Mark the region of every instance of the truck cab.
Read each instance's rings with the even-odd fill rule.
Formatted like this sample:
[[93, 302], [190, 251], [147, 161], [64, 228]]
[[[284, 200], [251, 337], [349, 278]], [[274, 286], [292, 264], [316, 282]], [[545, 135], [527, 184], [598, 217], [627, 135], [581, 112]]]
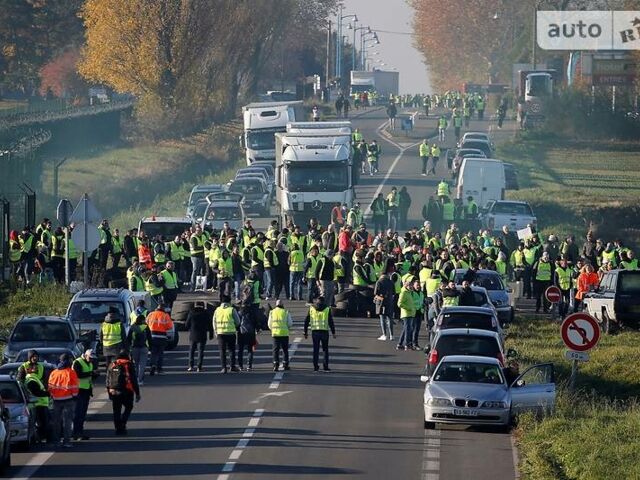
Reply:
[[245, 148], [247, 165], [251, 165], [254, 161], [275, 159], [275, 144], [274, 133], [286, 131], [286, 123], [303, 119], [303, 101], [286, 102], [264, 102], [252, 103], [243, 107], [244, 132], [241, 138], [241, 144]]

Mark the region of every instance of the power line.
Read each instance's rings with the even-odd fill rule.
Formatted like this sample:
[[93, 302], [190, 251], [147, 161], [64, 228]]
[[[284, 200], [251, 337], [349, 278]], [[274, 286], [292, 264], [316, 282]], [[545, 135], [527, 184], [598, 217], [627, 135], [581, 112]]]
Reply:
[[412, 32], [408, 32], [390, 31], [382, 30], [371, 27], [371, 30], [374, 31], [382, 33], [394, 34], [399, 35], [413, 35], [413, 33]]

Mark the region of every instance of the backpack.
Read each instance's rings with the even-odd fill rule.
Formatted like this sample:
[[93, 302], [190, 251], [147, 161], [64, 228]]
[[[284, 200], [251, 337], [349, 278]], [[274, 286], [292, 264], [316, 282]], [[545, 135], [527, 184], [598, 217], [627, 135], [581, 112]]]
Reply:
[[126, 364], [122, 363], [117, 363], [114, 361], [108, 366], [107, 373], [105, 383], [106, 387], [110, 390], [115, 390], [119, 392], [123, 392], [127, 390], [127, 377], [128, 373], [127, 371]]

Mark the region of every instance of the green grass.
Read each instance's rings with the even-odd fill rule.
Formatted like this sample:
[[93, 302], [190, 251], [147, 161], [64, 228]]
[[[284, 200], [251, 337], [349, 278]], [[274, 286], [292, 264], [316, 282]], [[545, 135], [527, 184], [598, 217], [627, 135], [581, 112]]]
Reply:
[[5, 335], [10, 330], [17, 319], [22, 315], [62, 315], [66, 313], [67, 306], [72, 296], [63, 286], [53, 284], [49, 285], [35, 285], [25, 290], [11, 291], [6, 285], [0, 293], [0, 332]]
[[499, 157], [514, 164], [519, 174], [520, 190], [508, 192], [508, 198], [529, 201], [537, 215], [543, 233], [572, 234], [583, 237], [590, 221], [600, 226], [600, 234], [608, 236], [633, 237], [637, 240], [638, 232], [634, 229], [640, 219], [636, 206], [640, 191], [640, 143], [611, 142], [607, 143], [563, 142], [525, 137], [515, 142], [502, 145], [497, 149]]
[[566, 387], [571, 367], [570, 362], [564, 359], [565, 348], [560, 338], [559, 325], [536, 317], [524, 317], [512, 325], [509, 331], [508, 346], [518, 351], [521, 367], [538, 363], [551, 362], [555, 364], [559, 387], [557, 407], [553, 415], [540, 419], [523, 415], [516, 432], [521, 458], [520, 470], [524, 479], [539, 480], [587, 480], [640, 478], [640, 411], [636, 400], [640, 392], [640, 371], [635, 367], [640, 360], [637, 332], [625, 332], [618, 335], [602, 337], [598, 345], [590, 354], [590, 361], [580, 365], [575, 392], [569, 392]]

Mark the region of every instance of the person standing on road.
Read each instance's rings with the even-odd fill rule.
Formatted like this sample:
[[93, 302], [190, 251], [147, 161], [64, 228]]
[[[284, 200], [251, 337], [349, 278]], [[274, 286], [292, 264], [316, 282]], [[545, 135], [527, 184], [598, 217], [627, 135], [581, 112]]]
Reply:
[[229, 370], [227, 365], [227, 351], [229, 351], [231, 359], [231, 371], [238, 372], [239, 370], [236, 364], [236, 331], [240, 324], [240, 318], [235, 308], [231, 305], [229, 296], [223, 296], [221, 305], [214, 311], [213, 322], [214, 333], [218, 341], [221, 365], [221, 373], [226, 374]]
[[51, 372], [48, 382], [48, 387], [53, 403], [53, 437], [57, 443], [62, 436], [62, 446], [65, 448], [71, 448], [72, 425], [75, 411], [75, 400], [79, 390], [79, 380], [76, 373], [72, 367], [72, 360], [69, 354], [65, 353], [60, 356], [57, 368]]
[[560, 318], [564, 318], [568, 313], [570, 302], [572, 278], [573, 272], [569, 266], [566, 258], [561, 258], [555, 269], [554, 276], [554, 284], [560, 289], [561, 295], [559, 306], [559, 314]]
[[204, 354], [207, 338], [212, 339], [214, 333], [212, 323], [205, 307], [205, 303], [201, 301], [195, 301], [193, 307], [189, 312], [185, 325], [185, 330], [189, 330], [189, 338], [190, 346], [187, 372], [194, 372], [195, 351], [198, 350], [197, 369], [200, 373], [203, 369]]
[[441, 115], [438, 121], [438, 137], [440, 142], [444, 142], [445, 140], [445, 132], [448, 126], [447, 118], [443, 115]]
[[422, 143], [419, 146], [419, 156], [422, 162], [422, 176], [427, 176], [429, 158], [431, 151], [430, 145], [428, 143], [427, 139], [424, 139]]
[[273, 347], [272, 351], [273, 357], [273, 370], [278, 371], [280, 362], [279, 355], [281, 349], [283, 353], [283, 366], [284, 370], [290, 370], [289, 355], [289, 333], [293, 323], [290, 313], [285, 309], [281, 300], [277, 300], [275, 308], [270, 311], [268, 319], [268, 326], [271, 332], [273, 343]]
[[51, 440], [50, 421], [50, 413], [49, 409], [50, 403], [50, 394], [45, 385], [43, 380], [38, 374], [38, 369], [36, 364], [31, 364], [27, 369], [23, 384], [31, 396], [30, 403], [34, 412], [39, 442], [45, 442]]
[[152, 376], [157, 372], [159, 375], [163, 373], [163, 368], [164, 352], [168, 343], [168, 332], [174, 328], [173, 322], [170, 316], [165, 310], [165, 305], [161, 300], [155, 310], [148, 315], [146, 320], [151, 334], [151, 358], [150, 375]]
[[146, 310], [141, 311], [143, 312], [138, 313], [132, 325], [130, 326], [127, 337], [127, 343], [130, 347], [131, 351], [131, 358], [136, 366], [138, 381], [139, 385], [143, 385], [149, 350], [152, 340], [150, 329], [146, 322]]
[[386, 197], [388, 216], [388, 228], [395, 231], [398, 226], [398, 217], [400, 201], [400, 197], [396, 187], [394, 186], [391, 191]]
[[403, 330], [396, 348], [398, 350], [409, 350], [413, 349], [413, 333], [416, 310], [415, 300], [413, 294], [413, 287], [411, 281], [406, 281], [403, 285], [397, 300], [397, 304], [400, 309], [400, 318], [403, 323]]
[[427, 176], [430, 172], [431, 173], [435, 176], [437, 167], [440, 157], [441, 153], [441, 149], [438, 145], [434, 143], [431, 147], [431, 151], [430, 152], [432, 159], [432, 165], [430, 170], [427, 170]]
[[192, 270], [190, 282], [192, 290], [196, 288], [196, 277], [204, 275], [205, 263], [204, 247], [205, 237], [202, 231], [202, 227], [198, 224], [195, 228], [195, 232], [189, 237], [189, 251], [192, 264]]
[[314, 245], [310, 250], [309, 255], [306, 261], [304, 269], [304, 277], [307, 284], [307, 306], [310, 306], [319, 293], [318, 283], [316, 274], [319, 261], [319, 251], [318, 247]]
[[175, 301], [180, 290], [180, 285], [175, 268], [175, 263], [169, 260], [166, 264], [165, 269], [161, 271], [159, 275], [163, 281], [163, 298], [169, 309], [172, 309]]
[[549, 303], [545, 295], [545, 291], [551, 284], [554, 275], [552, 263], [550, 261], [549, 253], [545, 251], [537, 262], [533, 265], [533, 279], [534, 293], [536, 300], [536, 313], [539, 313], [540, 307], [543, 306], [543, 312], [548, 314], [549, 308]]
[[387, 214], [385, 201], [382, 193], [378, 193], [377, 197], [375, 198], [371, 204], [370, 209], [372, 213], [372, 219], [374, 227], [374, 233], [377, 234], [385, 230], [386, 224], [386, 218]]
[[93, 380], [99, 375], [94, 370], [94, 362], [97, 358], [92, 349], [88, 349], [81, 356], [74, 360], [72, 367], [78, 377], [79, 383], [79, 387], [78, 394], [76, 398], [75, 413], [73, 423], [73, 436], [75, 440], [89, 440], [89, 438], [84, 432], [84, 425], [90, 400], [93, 395]]
[[304, 254], [297, 243], [293, 243], [289, 255], [290, 285], [290, 300], [302, 300], [303, 292], [303, 279], [305, 267], [305, 263]]
[[386, 109], [386, 112], [389, 120], [389, 124], [392, 130], [395, 130], [397, 112], [397, 108], [395, 104], [396, 103], [390, 102]]
[[324, 354], [323, 369], [326, 372], [330, 371], [329, 364], [329, 329], [334, 339], [336, 338], [335, 327], [330, 308], [325, 303], [323, 296], [316, 298], [314, 304], [310, 307], [304, 323], [304, 338], [308, 339], [308, 330], [311, 329], [313, 346], [313, 360], [314, 372], [319, 372], [319, 351], [321, 345]]
[[131, 360], [127, 351], [123, 350], [118, 354], [116, 359], [108, 366], [107, 374], [105, 384], [109, 397], [112, 402], [113, 418], [116, 435], [127, 435], [127, 423], [134, 406], [134, 396], [136, 404], [141, 398], [135, 366]]
[[585, 294], [595, 289], [599, 284], [599, 279], [598, 275], [590, 264], [585, 264], [582, 268], [577, 278], [577, 291], [575, 297], [574, 312], [582, 311], [582, 303]]
[[393, 283], [386, 272], [382, 272], [374, 288], [374, 301], [376, 308], [376, 312], [379, 316], [382, 335], [377, 339], [383, 341], [393, 341], [393, 317], [395, 309], [394, 303], [395, 293], [395, 287]]
[[382, 152], [381, 147], [378, 145], [376, 140], [372, 140], [369, 144], [367, 148], [367, 160], [369, 164], [369, 170], [370, 176], [374, 176], [372, 175], [379, 172], [379, 158]]
[[335, 264], [333, 259], [334, 253], [334, 249], [328, 249], [323, 257], [319, 261], [316, 267], [316, 277], [320, 284], [321, 295], [325, 298], [327, 303], [330, 307], [334, 306], [334, 296], [336, 287], [335, 276]]
[[101, 326], [100, 335], [100, 341], [102, 345], [106, 364], [110, 364], [121, 349], [126, 349], [126, 331], [123, 323], [123, 319], [121, 319], [118, 310], [114, 307], [110, 307], [104, 321]]
[[456, 113], [453, 117], [453, 121], [454, 131], [456, 142], [458, 142], [460, 138], [461, 130], [463, 122], [462, 116], [458, 113]]
[[407, 224], [408, 212], [410, 208], [412, 201], [406, 186], [404, 186], [400, 189], [399, 196], [399, 228], [403, 229], [407, 229]]

